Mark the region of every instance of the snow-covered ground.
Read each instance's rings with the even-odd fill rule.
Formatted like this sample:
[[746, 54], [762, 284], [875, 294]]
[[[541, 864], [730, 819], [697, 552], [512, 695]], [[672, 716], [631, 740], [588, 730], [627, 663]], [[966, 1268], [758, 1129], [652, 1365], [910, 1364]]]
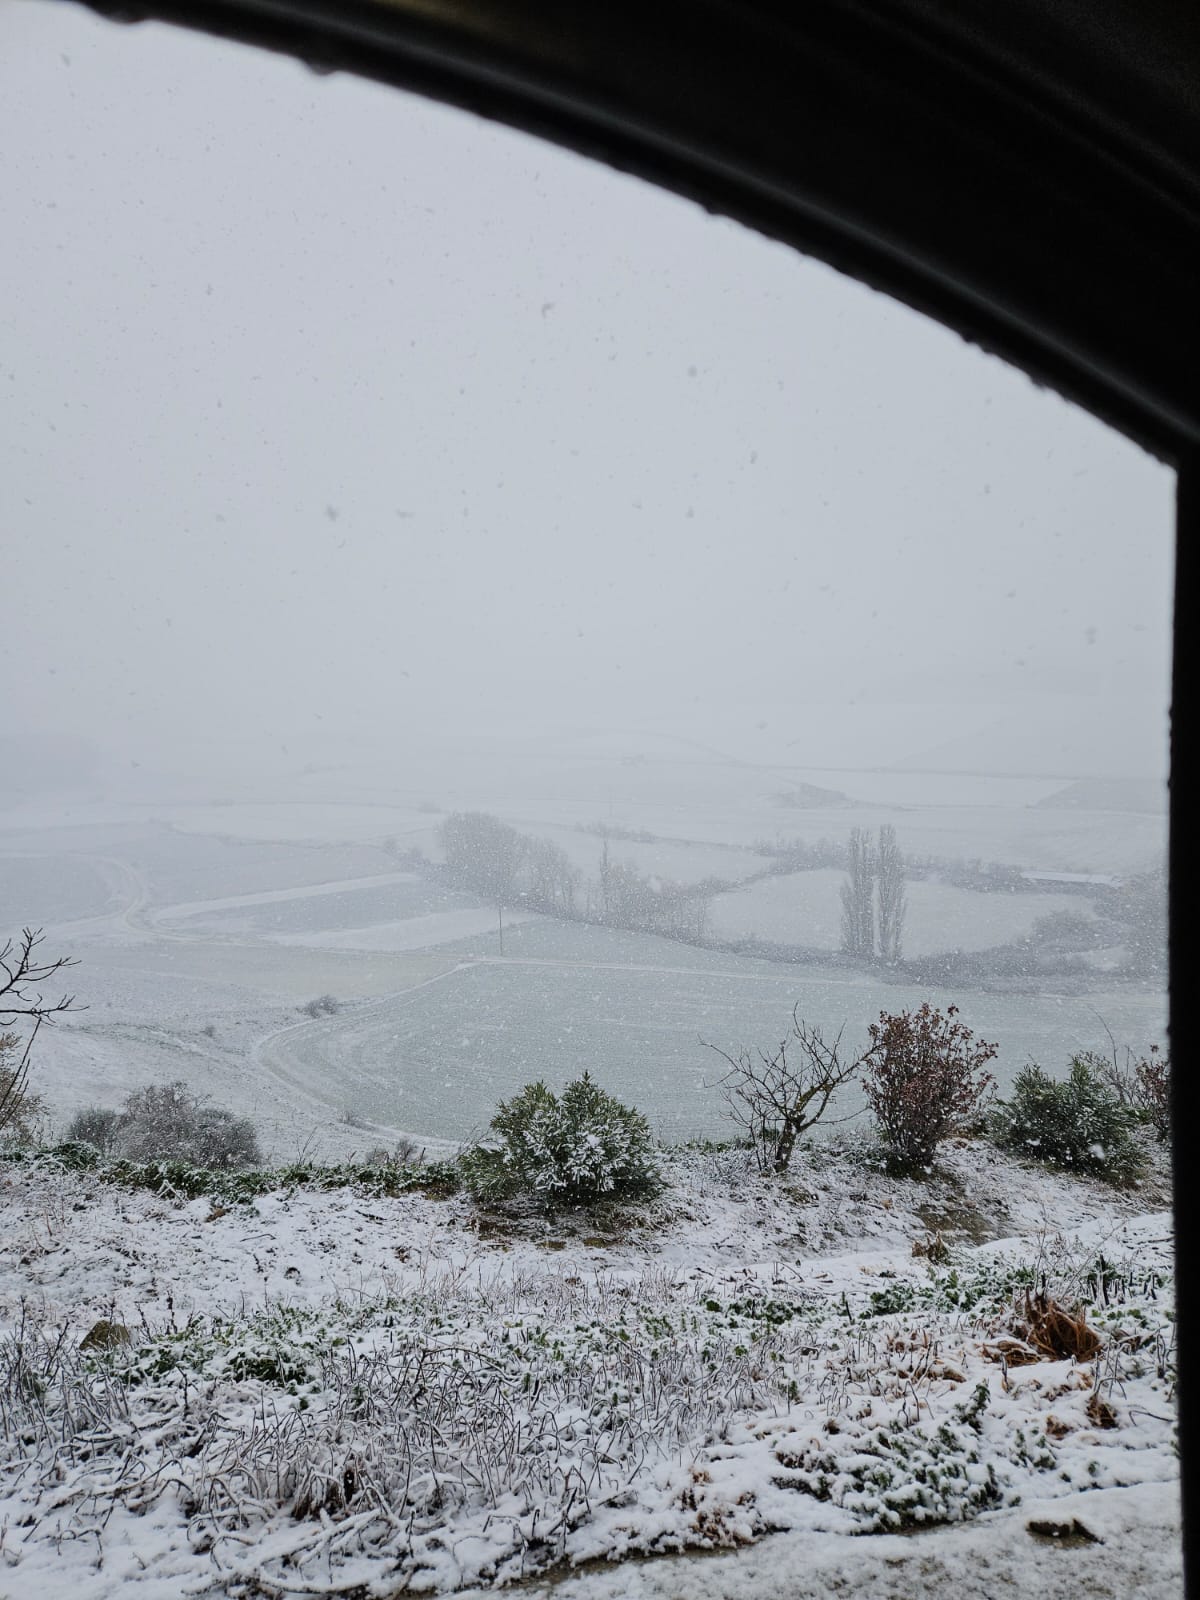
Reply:
[[[314, 1137], [324, 1149], [362, 1148], [362, 1139], [340, 1123], [347, 1109], [379, 1125], [375, 1143], [407, 1133], [427, 1142], [467, 1136], [486, 1122], [496, 1101], [538, 1077], [559, 1086], [589, 1067], [608, 1089], [644, 1109], [658, 1132], [671, 1139], [727, 1136], [717, 1059], [702, 1039], [726, 1049], [779, 1042], [789, 1028], [793, 1005], [832, 1036], [844, 1023], [847, 1050], [866, 1045], [866, 1024], [882, 1010], [920, 1003], [931, 991], [882, 983], [854, 973], [778, 966], [613, 930], [535, 920], [506, 930], [504, 958], [495, 955], [495, 933], [429, 950], [361, 951], [154, 937], [125, 944], [70, 945], [82, 958], [70, 979], [87, 1009], [66, 1018], [39, 1038], [35, 1079], [59, 1129], [84, 1105], [116, 1106], [133, 1087], [178, 1079], [261, 1123], [266, 1145], [281, 1159]], [[1116, 988], [1079, 995], [1018, 995], [932, 991], [932, 999], [957, 1002], [967, 1023], [1000, 1047], [996, 1073], [1005, 1087], [1030, 1055], [1058, 1073], [1079, 1048], [1106, 1049], [1105, 1024], [1140, 1051], [1163, 1038], [1166, 1002], [1161, 994]], [[307, 1016], [304, 1005], [327, 992], [340, 1002], [334, 1015]], [[844, 1113], [862, 1104], [848, 1092]]]
[[[342, 808], [317, 802], [163, 807], [140, 816], [109, 806], [35, 819], [13, 814], [0, 834], [0, 896], [11, 926], [46, 924], [48, 948], [79, 958], [70, 979], [85, 1007], [39, 1040], [37, 1080], [60, 1131], [83, 1105], [117, 1106], [131, 1089], [178, 1078], [259, 1122], [267, 1148], [282, 1159], [313, 1139], [332, 1155], [363, 1144], [345, 1118], [373, 1123], [376, 1143], [410, 1133], [426, 1143], [464, 1137], [486, 1122], [495, 1101], [538, 1076], [559, 1085], [585, 1068], [646, 1112], [665, 1138], [720, 1137], [725, 1131], [716, 1060], [701, 1039], [727, 1049], [774, 1043], [786, 1030], [793, 1009], [856, 1048], [877, 1013], [929, 999], [958, 1005], [967, 1023], [1000, 1046], [997, 1073], [1003, 1087], [1030, 1056], [1060, 1072], [1074, 1050], [1108, 1047], [1105, 1028], [1140, 1052], [1164, 1037], [1165, 997], [1159, 990], [1097, 979], [1087, 993], [995, 994], [895, 986], [874, 973], [776, 964], [630, 932], [508, 911], [502, 955], [494, 907], [400, 864], [413, 840], [436, 853], [436, 814], [350, 799]], [[747, 877], [765, 864], [737, 835], [752, 832], [749, 812], [719, 812], [718, 799], [760, 794], [753, 831], [764, 836], [782, 818], [838, 836], [869, 819], [865, 808], [843, 808], [830, 831], [813, 811], [786, 812], [762, 797], [769, 773], [710, 763], [692, 813], [658, 804], [657, 821], [675, 836], [611, 842], [612, 857], [673, 878]], [[985, 895], [916, 880], [909, 884], [908, 950], [995, 945], [1054, 907], [1086, 909], [1086, 900], [1057, 895]], [[715, 931], [837, 944], [841, 873], [819, 871], [765, 878], [714, 901]], [[600, 853], [601, 839], [568, 823], [573, 808], [586, 825], [605, 809], [543, 794], [539, 767], [509, 808], [516, 825], [555, 840], [584, 865]], [[1051, 826], [1075, 840], [1160, 824], [1156, 816], [1031, 808], [1029, 783], [1000, 785], [1006, 827]], [[954, 801], [932, 810], [957, 815], [971, 782], [923, 778], [910, 797]], [[614, 768], [655, 795], [677, 781], [669, 764]], [[340, 1003], [334, 1016], [304, 1017], [303, 1006], [327, 993]], [[877, 779], [913, 788], [912, 774]]]
[[[593, 940], [614, 930], [572, 927], [569, 950], [544, 954], [541, 924], [506, 935], [506, 957], [460, 954], [459, 964], [410, 989], [298, 1027], [265, 1042], [256, 1060], [317, 1096], [338, 1080], [372, 1118], [424, 1138], [438, 1133], [464, 1138], [485, 1124], [495, 1103], [537, 1078], [558, 1087], [589, 1068], [609, 1090], [640, 1108], [669, 1140], [728, 1135], [717, 1084], [723, 1065], [703, 1041], [734, 1051], [744, 1045], [774, 1045], [789, 1031], [793, 1006], [832, 1036], [844, 1023], [846, 1052], [866, 1048], [868, 1023], [882, 1010], [919, 1005], [930, 992], [806, 968], [779, 968], [640, 936]], [[1104, 1025], [1142, 1050], [1161, 1038], [1165, 1020], [1160, 996], [1132, 993], [1014, 996], [965, 992], [934, 997], [958, 1002], [967, 1025], [1002, 1047], [995, 1071], [1004, 1090], [1031, 1055], [1058, 1073], [1065, 1070], [1073, 1050], [1107, 1047]], [[851, 1087], [838, 1100], [846, 1116], [864, 1104]]]
[[[512, 1580], [574, 1600], [635, 1596], [1060, 1593], [1179, 1593], [1169, 1198], [1162, 1168], [1128, 1195], [1017, 1165], [984, 1145], [958, 1145], [922, 1183], [885, 1180], [861, 1144], [815, 1141], [784, 1185], [759, 1178], [740, 1152], [675, 1151], [664, 1197], [638, 1210], [562, 1216], [481, 1216], [465, 1198], [293, 1183], [239, 1204], [156, 1195], [50, 1165], [0, 1165], [0, 1563], [0, 1596], [298, 1595], [486, 1588]], [[742, 878], [762, 869], [752, 842], [779, 832], [815, 839], [891, 820], [906, 847], [1060, 869], [1129, 870], [1154, 863], [1162, 817], [1034, 807], [1055, 785], [1006, 779], [1010, 793], [916, 775], [790, 774], [696, 759], [646, 761], [606, 768], [609, 804], [597, 803], [597, 767], [500, 773], [489, 793], [429, 782], [430, 802], [251, 803], [10, 816], [0, 836], [0, 894], [12, 923], [45, 923], [52, 952], [79, 958], [70, 979], [85, 1007], [39, 1037], [34, 1076], [56, 1134], [83, 1105], [117, 1106], [132, 1089], [176, 1079], [255, 1121], [272, 1161], [360, 1159], [413, 1133], [433, 1160], [484, 1126], [497, 1100], [537, 1077], [558, 1085], [587, 1068], [670, 1139], [728, 1134], [711, 1051], [782, 1038], [794, 1006], [854, 1048], [879, 1009], [953, 1000], [980, 1034], [999, 1043], [1002, 1084], [1030, 1054], [1060, 1072], [1074, 1049], [1161, 1040], [1166, 1000], [1154, 988], [1117, 985], [1083, 994], [920, 993], [853, 970], [794, 967], [546, 917], [507, 915], [503, 956], [491, 907], [407, 868], [406, 849], [437, 850], [435, 804], [492, 809], [587, 861], [600, 850], [595, 820], [655, 833], [655, 842], [614, 840], [612, 855], [664, 876]], [[1017, 931], [1015, 901], [912, 883], [911, 946], [989, 945]], [[1023, 1295], [1043, 1274], [1051, 1297], [1082, 1306], [1102, 1348], [1080, 1360], [997, 1343], [1030, 1331]], [[810, 779], [860, 802], [826, 812], [776, 807], [770, 794]], [[730, 903], [790, 919], [798, 879], [763, 879]], [[78, 1349], [100, 1320], [128, 1330], [106, 1356]], [[912, 1254], [942, 1235], [947, 1260]]]
[[[812, 1146], [783, 1183], [755, 1175], [742, 1152], [683, 1151], [667, 1157], [668, 1190], [651, 1205], [554, 1216], [479, 1213], [467, 1199], [286, 1187], [245, 1204], [169, 1198], [46, 1165], [0, 1166], [0, 1358], [6, 1369], [0, 1508], [4, 1593], [78, 1596], [374, 1593], [481, 1588], [543, 1573], [533, 1592], [599, 1600], [620, 1595], [806, 1596], [860, 1588], [884, 1596], [1086, 1593], [1173, 1597], [1180, 1592], [1171, 1233], [1164, 1167], [1129, 1194], [1018, 1165], [984, 1145], [962, 1141], [921, 1182], [883, 1178], [862, 1144]], [[1044, 1285], [1049, 1298], [1082, 1311], [1100, 1346], [1076, 1359], [1040, 1345], [1024, 1294]], [[90, 1356], [78, 1347], [101, 1320], [121, 1330]], [[951, 1252], [939, 1262], [914, 1253], [940, 1236]]]
[[[987, 895], [937, 882], [913, 880], [905, 887], [904, 953], [910, 957], [957, 950], [982, 950], [1026, 937], [1038, 918], [1057, 912], [1091, 916], [1090, 902], [1078, 895], [993, 892]], [[819, 869], [764, 878], [746, 887], [714, 897], [711, 923], [716, 934], [729, 938], [754, 937], [833, 951], [840, 948], [842, 934], [840, 893], [846, 874], [836, 869]]]

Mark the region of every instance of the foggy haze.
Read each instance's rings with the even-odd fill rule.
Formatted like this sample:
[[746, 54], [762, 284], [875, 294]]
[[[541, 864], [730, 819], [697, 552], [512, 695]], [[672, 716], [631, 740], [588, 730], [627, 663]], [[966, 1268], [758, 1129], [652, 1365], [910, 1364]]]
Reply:
[[0, 266], [0, 491], [9, 561], [1, 645], [7, 686], [47, 760], [85, 740], [107, 773], [282, 774], [322, 760], [387, 763], [432, 740], [534, 741], [599, 731], [687, 739], [740, 759], [816, 767], [926, 765], [939, 770], [1162, 778], [1165, 767], [1173, 474], [1086, 415], [896, 304], [688, 203], [505, 129], [395, 92], [158, 26], [119, 28], [72, 9], [17, 1], [0, 18], [0, 175], [6, 243]]

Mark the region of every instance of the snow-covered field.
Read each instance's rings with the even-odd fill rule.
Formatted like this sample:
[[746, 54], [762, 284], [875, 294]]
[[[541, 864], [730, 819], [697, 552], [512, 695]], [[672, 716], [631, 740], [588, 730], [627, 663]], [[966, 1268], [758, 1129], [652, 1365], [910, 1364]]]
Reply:
[[[982, 1145], [961, 1144], [920, 1184], [886, 1180], [843, 1128], [805, 1150], [787, 1184], [768, 1184], [735, 1152], [673, 1151], [663, 1198], [640, 1209], [550, 1217], [479, 1214], [465, 1198], [294, 1183], [233, 1204], [125, 1190], [92, 1172], [0, 1163], [0, 1596], [324, 1595], [485, 1589], [522, 1578], [532, 1593], [591, 1600], [620, 1596], [959, 1595], [1180, 1593], [1168, 1195], [1162, 1168], [1129, 1195], [1022, 1167]], [[435, 782], [397, 801], [366, 793], [294, 803], [73, 807], [68, 814], [10, 815], [0, 833], [0, 897], [9, 926], [45, 924], [51, 951], [79, 958], [70, 980], [84, 1006], [39, 1037], [34, 1073], [53, 1135], [84, 1105], [116, 1106], [135, 1088], [176, 1079], [253, 1120], [273, 1161], [360, 1159], [410, 1133], [433, 1160], [484, 1128], [497, 1101], [537, 1077], [559, 1086], [586, 1068], [669, 1140], [728, 1136], [713, 1052], [781, 1039], [794, 1008], [855, 1049], [879, 1010], [950, 1001], [999, 1051], [1001, 1087], [1029, 1056], [1060, 1072], [1074, 1050], [1161, 1041], [1166, 998], [1153, 987], [1111, 983], [1083, 994], [920, 991], [847, 968], [786, 966], [615, 929], [507, 913], [502, 954], [493, 908], [412, 868], [411, 847], [437, 860], [437, 805], [494, 810], [528, 833], [555, 839], [588, 874], [601, 849], [592, 822], [656, 835], [610, 843], [612, 857], [664, 878], [744, 880], [763, 870], [753, 842], [779, 834], [816, 840], [891, 821], [905, 849], [1059, 870], [1140, 871], [1160, 859], [1162, 815], [1048, 806], [1055, 782], [771, 771], [697, 755], [659, 763], [498, 766], [490, 789]], [[911, 882], [908, 950], [985, 947], [1015, 936], [1066, 896], [991, 896]], [[717, 900], [716, 929], [834, 945], [839, 873], [762, 879]], [[1084, 1311], [1101, 1347], [1077, 1359], [1038, 1347], [1023, 1295], [1045, 1292]], [[786, 809], [770, 797], [803, 781], [849, 793], [855, 806]], [[79, 1346], [101, 1319], [128, 1331], [107, 1352]], [[952, 1254], [936, 1263], [912, 1253], [940, 1232]]]
[[[832, 1034], [845, 1023], [847, 1049], [865, 1046], [867, 1023], [881, 1011], [933, 999], [957, 1001], [968, 1024], [1001, 1047], [995, 1070], [1003, 1087], [1031, 1055], [1053, 1071], [1064, 1070], [1073, 1050], [1107, 1048], [1106, 1023], [1117, 1038], [1143, 1050], [1164, 1037], [1165, 1001], [1160, 993], [1123, 989], [1079, 995], [940, 992], [881, 983], [861, 974], [778, 966], [613, 930], [537, 919], [506, 930], [504, 958], [495, 955], [495, 933], [429, 950], [360, 951], [152, 938], [123, 945], [72, 945], [82, 960], [71, 979], [87, 1009], [65, 1019], [39, 1039], [37, 1080], [60, 1126], [83, 1104], [117, 1105], [134, 1086], [178, 1079], [261, 1121], [270, 1148], [285, 1155], [309, 1137], [342, 1150], [347, 1132], [338, 1120], [347, 1109], [379, 1125], [376, 1142], [407, 1132], [427, 1142], [468, 1136], [487, 1122], [496, 1101], [538, 1077], [558, 1086], [588, 1067], [612, 1091], [644, 1109], [658, 1131], [674, 1139], [728, 1134], [716, 1081], [722, 1065], [701, 1040], [726, 1048], [778, 1042], [789, 1027], [793, 1005]], [[340, 1001], [335, 1015], [309, 1017], [299, 1008], [326, 992]]]
[[[984, 1146], [963, 1142], [923, 1182], [885, 1180], [858, 1145], [823, 1145], [801, 1154], [786, 1184], [759, 1179], [740, 1152], [672, 1155], [664, 1198], [636, 1211], [485, 1217], [465, 1199], [287, 1187], [244, 1205], [170, 1199], [45, 1166], [0, 1166], [1, 1524], [4, 1592], [24, 1596], [316, 1595], [481, 1589], [544, 1573], [555, 1595], [807, 1596], [859, 1587], [872, 1594], [1180, 1594], [1170, 1217], [1162, 1167], [1131, 1195], [1021, 1167]], [[1099, 1345], [1047, 1346], [1036, 1294], [1080, 1308]], [[939, 1232], [951, 1253], [937, 1263], [913, 1254]]]
[[[907, 883], [904, 954], [914, 956], [958, 950], [972, 951], [1018, 940], [1027, 935], [1038, 918], [1057, 912], [1090, 915], [1090, 904], [1078, 895], [993, 892], [987, 895], [941, 883], [917, 880]], [[841, 890], [846, 874], [835, 869], [820, 869], [764, 878], [745, 888], [714, 897], [711, 922], [715, 932], [729, 938], [755, 937], [835, 951], [841, 944]]]
[[[611, 1092], [644, 1110], [657, 1130], [670, 1139], [728, 1136], [717, 1082], [723, 1065], [702, 1040], [732, 1051], [745, 1044], [774, 1044], [788, 1032], [793, 1005], [832, 1034], [845, 1023], [845, 1047], [853, 1051], [867, 1045], [867, 1025], [881, 1010], [919, 1004], [929, 991], [873, 983], [856, 975], [776, 968], [676, 946], [624, 954], [619, 934], [589, 960], [579, 948], [595, 930], [578, 927], [569, 958], [542, 955], [525, 940], [544, 931], [539, 925], [506, 934], [506, 957], [469, 960], [413, 990], [287, 1030], [263, 1045], [261, 1060], [316, 1095], [333, 1080], [350, 1081], [350, 1062], [359, 1104], [370, 1118], [420, 1136], [468, 1137], [485, 1125], [496, 1102], [538, 1078], [558, 1087], [589, 1068]], [[1163, 1035], [1162, 997], [1137, 994], [1023, 996], [965, 993], [952, 995], [970, 1027], [1001, 1046], [995, 1073], [1003, 1089], [1031, 1056], [1063, 1072], [1073, 1050], [1107, 1047], [1104, 1025], [1143, 1049]], [[841, 1115], [863, 1103], [851, 1091], [842, 1098]]]
[[[434, 884], [409, 872], [395, 872], [362, 879], [327, 882], [315, 888], [296, 888], [165, 907], [151, 914], [154, 929], [182, 937], [263, 940], [287, 946], [326, 950], [396, 951], [429, 949], [468, 937], [493, 933], [497, 925], [497, 911], [470, 895]], [[528, 919], [530, 913], [508, 910], [506, 920], [510, 926]]]
[[[412, 844], [437, 857], [437, 814], [350, 798], [342, 808], [323, 802], [72, 808], [62, 815], [10, 815], [0, 835], [0, 896], [10, 927], [45, 924], [50, 945], [80, 960], [71, 980], [86, 1007], [39, 1040], [38, 1081], [59, 1128], [84, 1104], [117, 1105], [133, 1087], [179, 1078], [259, 1121], [268, 1147], [282, 1157], [312, 1138], [332, 1154], [364, 1143], [344, 1118], [375, 1124], [377, 1143], [407, 1132], [427, 1143], [465, 1137], [486, 1123], [497, 1100], [538, 1076], [559, 1085], [588, 1066], [610, 1089], [638, 1105], [666, 1137], [719, 1137], [727, 1131], [709, 1041], [726, 1049], [773, 1043], [785, 1032], [793, 1008], [857, 1048], [877, 1013], [929, 999], [959, 1005], [966, 1022], [999, 1045], [998, 1076], [1003, 1087], [1029, 1056], [1060, 1072], [1074, 1050], [1108, 1047], [1107, 1033], [1141, 1051], [1164, 1037], [1165, 996], [1118, 983], [1083, 994], [1008, 995], [904, 988], [852, 970], [782, 966], [638, 934], [508, 910], [502, 956], [494, 909], [401, 863]], [[918, 813], [940, 818], [942, 853], [953, 853], [955, 817], [996, 818], [1025, 841], [1017, 865], [1118, 867], [1162, 821], [1159, 815], [1034, 808], [1054, 784], [858, 774], [903, 801], [822, 811], [785, 810], [769, 800], [779, 773], [699, 761], [683, 763], [687, 783], [707, 785], [688, 814], [673, 800], [677, 766], [651, 762], [592, 771], [592, 780], [634, 785], [634, 828], [674, 829], [650, 842], [613, 838], [610, 853], [648, 873], [689, 881], [746, 878], [764, 869], [748, 842], [777, 828], [834, 838], [885, 814], [903, 832]], [[907, 952], [989, 946], [1020, 935], [1034, 917], [1055, 909], [1086, 910], [1087, 901], [1063, 895], [988, 895], [915, 880], [908, 885]], [[837, 946], [841, 873], [818, 871], [764, 878], [714, 900], [715, 932]], [[506, 797], [513, 825], [555, 841], [588, 873], [599, 860], [601, 838], [574, 825], [594, 823], [605, 805], [546, 793], [550, 778], [535, 766], [520, 793], [510, 772]], [[299, 1008], [324, 993], [340, 1002], [336, 1015], [307, 1018]], [[985, 859], [1004, 854], [996, 831], [978, 849]], [[1092, 851], [1109, 833], [1122, 839], [1115, 854]], [[1062, 835], [1074, 843], [1044, 856], [1048, 840]], [[585, 767], [562, 783], [584, 783]]]

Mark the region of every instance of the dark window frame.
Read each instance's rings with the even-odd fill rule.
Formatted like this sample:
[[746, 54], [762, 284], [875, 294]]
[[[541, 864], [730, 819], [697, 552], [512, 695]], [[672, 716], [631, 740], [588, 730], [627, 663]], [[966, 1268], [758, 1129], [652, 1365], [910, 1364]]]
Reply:
[[[545, 0], [89, 0], [94, 9], [126, 21], [152, 17], [285, 51], [321, 70], [347, 70], [481, 112], [636, 173], [801, 249], [925, 312], [1089, 409], [1172, 465], [1178, 475], [1170, 820], [1170, 1034], [1175, 1062], [1195, 1059], [1200, 1026], [1187, 1002], [1187, 925], [1200, 882], [1193, 828], [1200, 712], [1195, 683], [1200, 631], [1187, 626], [1200, 592], [1200, 7], [1190, 0]], [[1200, 1559], [1187, 1534], [1200, 1491], [1200, 1325], [1183, 1316], [1178, 1333], [1187, 1592], [1200, 1594]], [[1175, 1163], [1178, 1282], [1187, 1284], [1200, 1235], [1182, 1159]], [[1178, 1155], [1196, 1103], [1186, 1072], [1175, 1071], [1173, 1111]]]

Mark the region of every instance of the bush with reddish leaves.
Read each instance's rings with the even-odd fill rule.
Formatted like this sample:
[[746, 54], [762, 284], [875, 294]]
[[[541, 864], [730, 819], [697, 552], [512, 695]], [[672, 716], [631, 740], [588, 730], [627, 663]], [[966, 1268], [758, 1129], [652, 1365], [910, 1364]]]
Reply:
[[1140, 1115], [1154, 1130], [1159, 1143], [1167, 1143], [1171, 1136], [1170, 1054], [1160, 1053], [1157, 1046], [1151, 1045], [1150, 1056], [1137, 1062], [1135, 1067], [1137, 1090], [1137, 1109]]
[[929, 1165], [939, 1144], [978, 1118], [995, 1079], [984, 1069], [997, 1053], [997, 1046], [979, 1039], [958, 1018], [958, 1009], [951, 1004], [944, 1014], [926, 1002], [918, 1010], [881, 1014], [878, 1022], [870, 1025], [871, 1046], [866, 1056], [865, 1095], [878, 1123], [892, 1171], [909, 1172]]

